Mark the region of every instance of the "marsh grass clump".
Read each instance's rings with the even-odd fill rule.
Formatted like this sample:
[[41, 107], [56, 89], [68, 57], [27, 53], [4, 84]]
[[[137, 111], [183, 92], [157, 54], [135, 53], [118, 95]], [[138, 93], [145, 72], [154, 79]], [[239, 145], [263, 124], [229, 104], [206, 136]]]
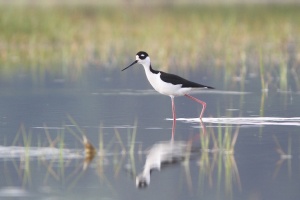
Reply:
[[[202, 151], [200, 157], [198, 161], [199, 167], [198, 187], [202, 190], [203, 186], [208, 184], [211, 188], [216, 183], [217, 190], [222, 189], [221, 185], [224, 184], [224, 188], [227, 195], [232, 195], [233, 189], [234, 184], [236, 184], [238, 189], [241, 191], [241, 183], [238, 168], [235, 159], [234, 155], [234, 151], [238, 136], [239, 132], [239, 127], [237, 127], [233, 133], [233, 127], [222, 127], [220, 124], [218, 127], [217, 133], [214, 132], [214, 128], [210, 127], [205, 135], [204, 134], [200, 137], [201, 141], [201, 145]], [[213, 177], [215, 173], [217, 182], [213, 184]], [[208, 181], [205, 180], [208, 179]]]

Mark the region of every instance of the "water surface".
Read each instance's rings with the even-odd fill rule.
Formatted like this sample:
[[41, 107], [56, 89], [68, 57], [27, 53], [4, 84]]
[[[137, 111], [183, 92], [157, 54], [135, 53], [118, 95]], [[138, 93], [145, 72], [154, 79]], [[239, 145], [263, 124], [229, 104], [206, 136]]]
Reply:
[[[202, 106], [184, 97], [175, 98], [176, 110], [178, 119], [174, 141], [186, 141], [195, 151], [187, 149], [183, 160], [162, 167], [160, 171], [152, 171], [150, 185], [143, 189], [136, 188], [135, 176], [143, 171], [148, 149], [156, 144], [170, 140], [172, 123], [171, 101], [169, 97], [158, 94], [152, 89], [147, 81], [142, 68], [138, 67], [122, 72], [118, 69], [101, 69], [89, 65], [80, 75], [72, 78], [63, 74], [45, 73], [42, 78], [33, 78], [29, 71], [15, 75], [13, 80], [0, 80], [0, 169], [2, 176], [0, 183], [0, 197], [18, 197], [30, 199], [52, 198], [59, 199], [243, 199], [299, 199], [300, 195], [298, 187], [300, 183], [299, 170], [299, 154], [300, 98], [296, 88], [291, 87], [288, 91], [278, 90], [275, 85], [266, 92], [261, 91], [260, 78], [256, 76], [246, 76], [244, 83], [228, 80], [220, 76], [214, 76], [208, 71], [202, 70], [188, 71], [184, 76], [194, 81], [213, 86], [216, 90], [194, 92], [193, 96], [207, 102], [207, 106], [202, 126], [198, 118]], [[87, 163], [81, 134], [85, 135], [98, 151], [93, 160]]]

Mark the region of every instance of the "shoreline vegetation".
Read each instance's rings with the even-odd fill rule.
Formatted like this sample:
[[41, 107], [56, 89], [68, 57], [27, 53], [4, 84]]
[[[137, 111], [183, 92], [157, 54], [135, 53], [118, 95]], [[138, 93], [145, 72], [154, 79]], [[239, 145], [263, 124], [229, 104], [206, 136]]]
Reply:
[[169, 70], [170, 65], [178, 70], [183, 70], [197, 68], [200, 64], [208, 67], [213, 65], [234, 72], [244, 65], [259, 73], [262, 67], [266, 71], [270, 68], [280, 73], [280, 67], [288, 67], [299, 73], [300, 59], [299, 43], [300, 39], [300, 5], [295, 4], [273, 5], [261, 5], [255, 4], [247, 5], [205, 5], [163, 6], [132, 6], [124, 4], [120, 6], [102, 5], [79, 5], [69, 6], [68, 4], [52, 6], [40, 6], [2, 4], [0, 8], [0, 77], [11, 76], [21, 69], [26, 69], [32, 71], [38, 70], [65, 71], [81, 71], [84, 66], [91, 65], [108, 68], [115, 68], [131, 61], [137, 51], [142, 50], [149, 52], [156, 66], [162, 66], [161, 70]]

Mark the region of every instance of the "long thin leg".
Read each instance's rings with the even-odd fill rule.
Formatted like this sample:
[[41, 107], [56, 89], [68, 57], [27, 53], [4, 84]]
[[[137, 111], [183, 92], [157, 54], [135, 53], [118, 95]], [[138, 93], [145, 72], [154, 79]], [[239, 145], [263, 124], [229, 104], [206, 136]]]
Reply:
[[175, 131], [176, 123], [176, 116], [175, 107], [174, 100], [174, 96], [171, 96], [172, 106], [173, 119], [172, 132], [172, 140], [174, 140]]
[[200, 119], [202, 119], [202, 117], [206, 108], [206, 103], [205, 102], [198, 99], [194, 97], [187, 94], [185, 94], [185, 96], [201, 104], [202, 104], [203, 107], [200, 115]]
[[[201, 135], [206, 135], [206, 129], [205, 125], [200, 117], [200, 125], [203, 131], [202, 132], [203, 134]], [[200, 132], [201, 134], [201, 131]]]
[[[199, 140], [200, 137], [206, 136], [206, 129], [205, 125], [202, 120], [201, 118], [200, 121], [200, 125], [199, 130], [200, 128], [199, 132], [200, 133], [195, 136], [189, 139], [189, 143], [193, 143], [194, 141]], [[201, 131], [202, 129], [202, 133], [201, 135]]]

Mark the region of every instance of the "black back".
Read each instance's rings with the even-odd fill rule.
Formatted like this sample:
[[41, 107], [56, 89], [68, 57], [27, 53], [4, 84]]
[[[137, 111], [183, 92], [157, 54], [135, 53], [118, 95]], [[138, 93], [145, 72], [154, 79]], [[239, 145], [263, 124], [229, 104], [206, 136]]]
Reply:
[[215, 89], [212, 87], [196, 83], [185, 79], [176, 75], [163, 72], [159, 71], [161, 74], [160, 76], [163, 81], [166, 82], [170, 83], [174, 85], [182, 84], [182, 88], [188, 87], [189, 88], [200, 88]]

